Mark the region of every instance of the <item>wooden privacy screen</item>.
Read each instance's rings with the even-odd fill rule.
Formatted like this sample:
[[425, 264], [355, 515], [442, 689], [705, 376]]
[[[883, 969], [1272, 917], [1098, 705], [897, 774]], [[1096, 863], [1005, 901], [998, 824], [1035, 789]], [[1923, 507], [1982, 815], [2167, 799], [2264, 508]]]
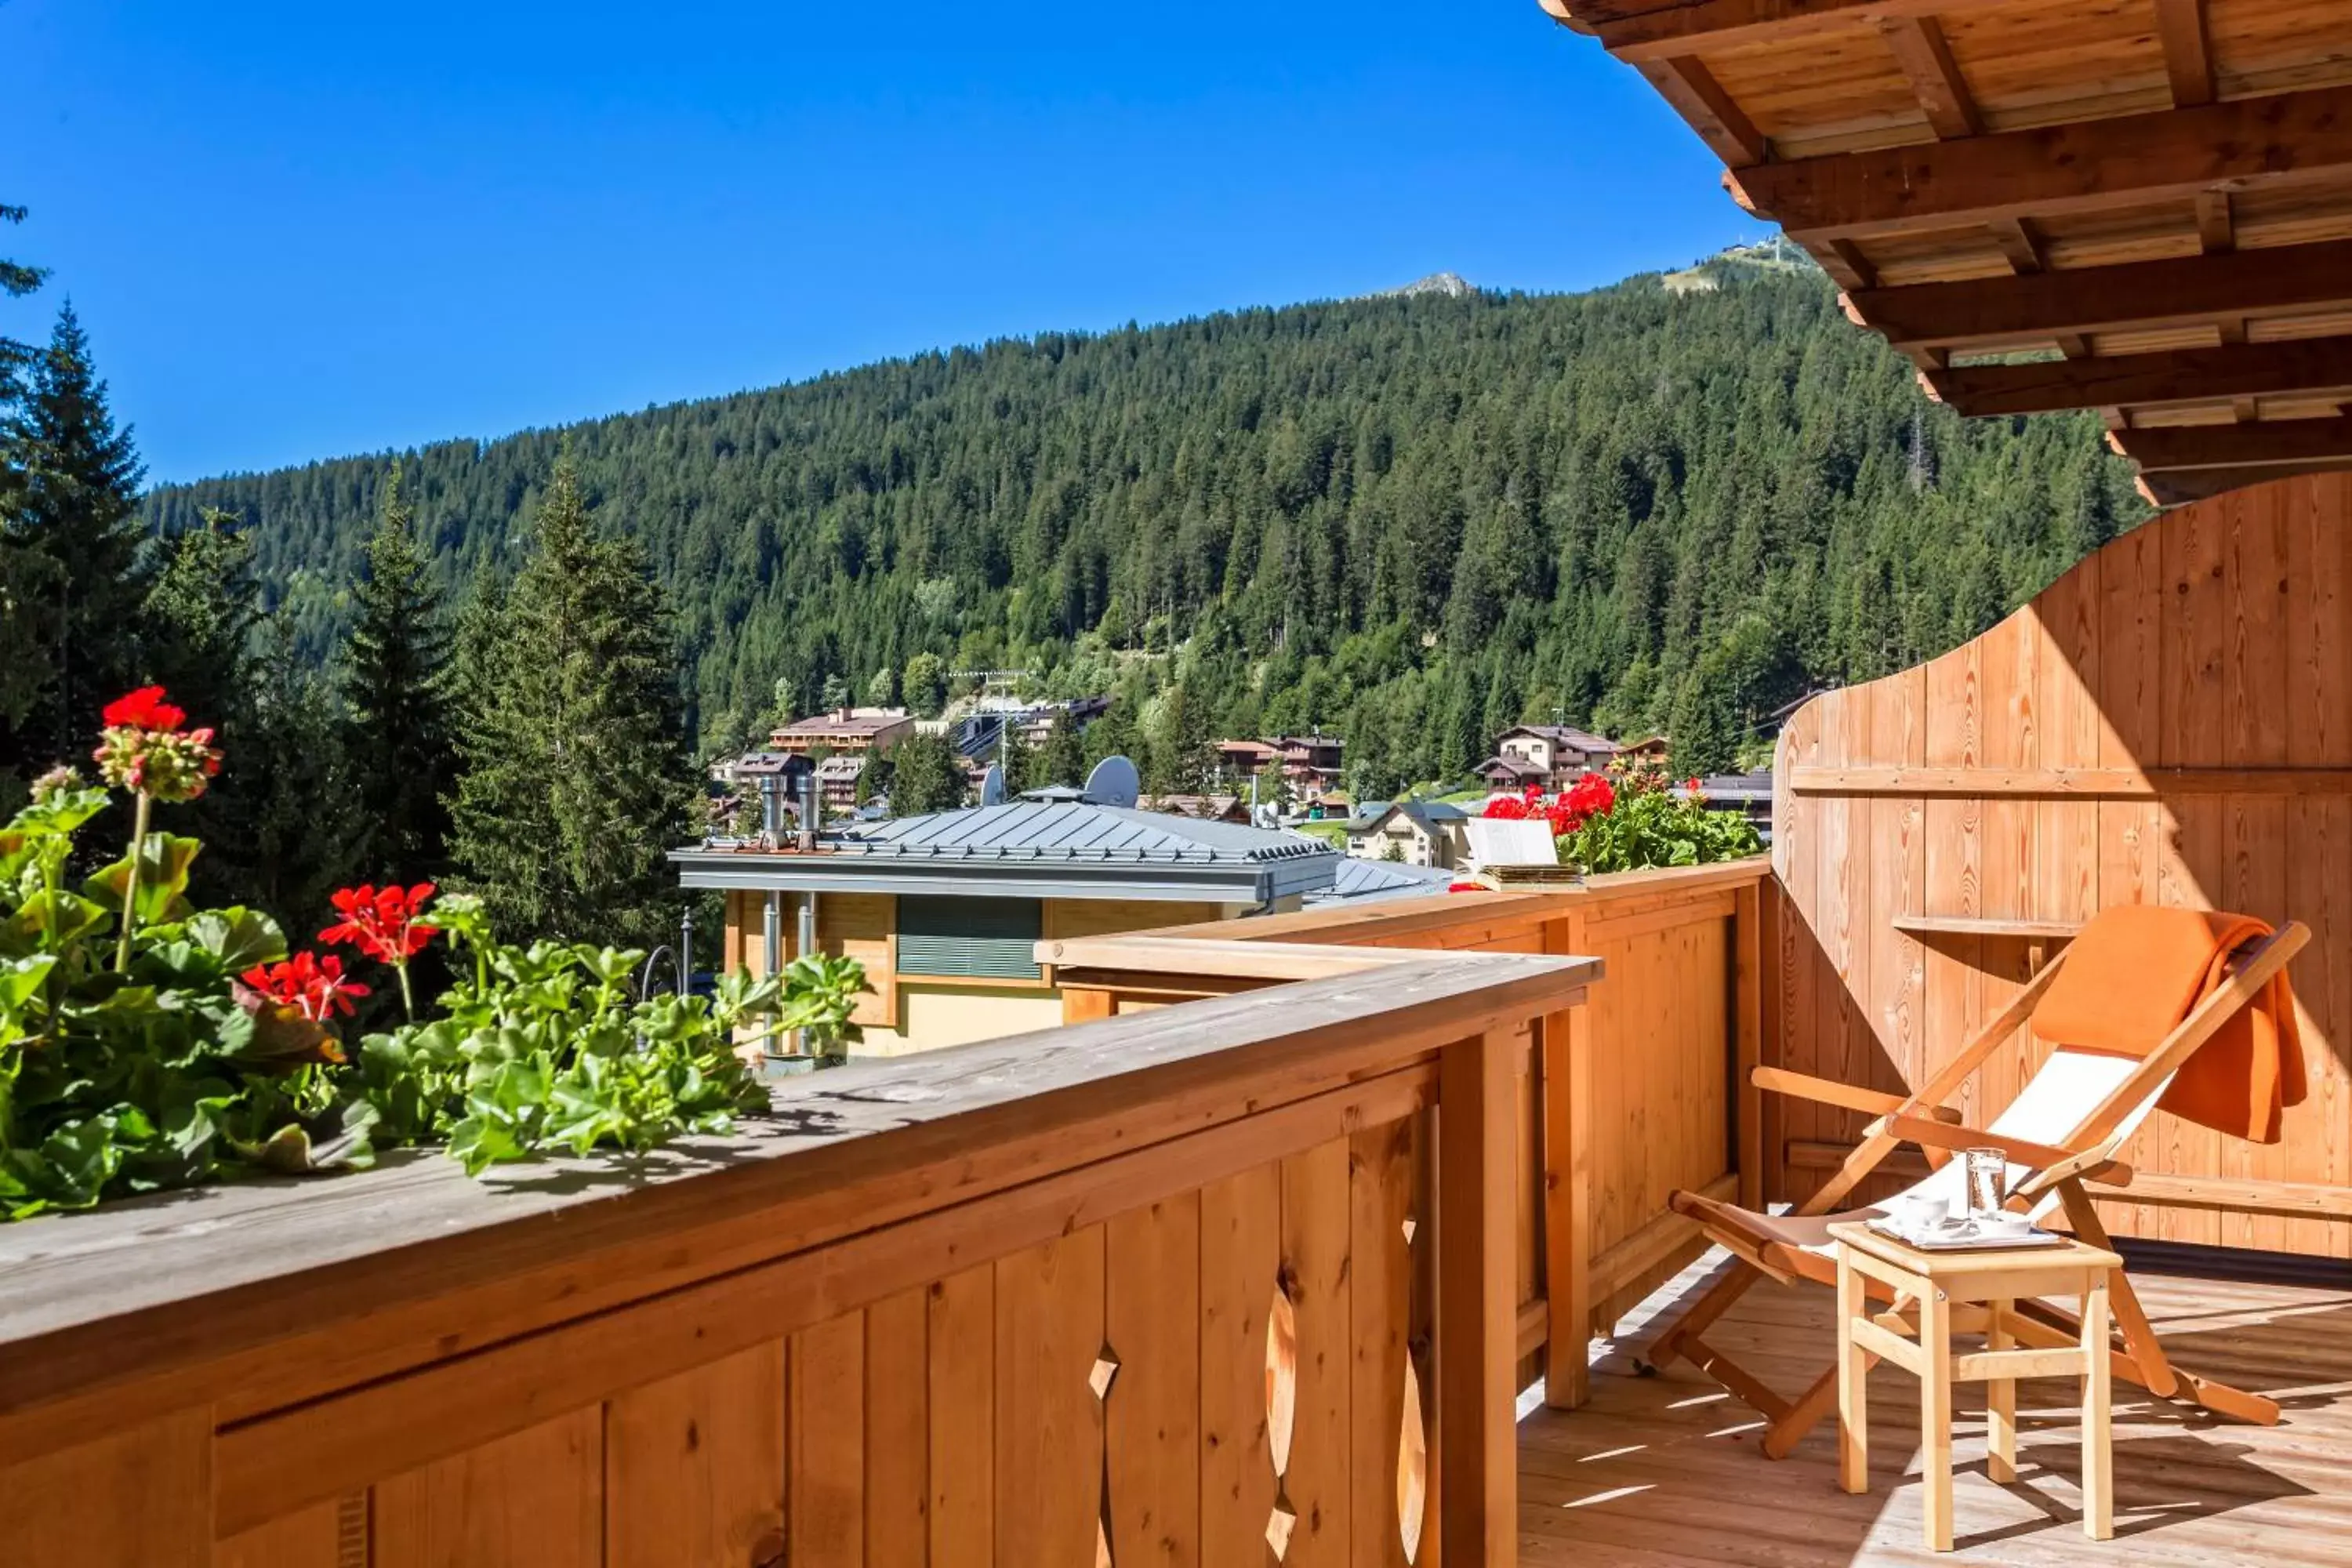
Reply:
[[[2115, 541], [1985, 636], [1919, 668], [1815, 699], [1790, 720], [1776, 758], [1776, 967], [1767, 1033], [1771, 1060], [1801, 1071], [1895, 1091], [1921, 1082], [2004, 1004], [2053, 945], [2103, 907], [2137, 901], [2221, 908], [2308, 923], [2315, 936], [2294, 967], [2314, 1089], [2276, 1147], [2260, 1148], [2158, 1115], [2127, 1151], [2147, 1204], [2109, 1204], [2108, 1223], [2120, 1234], [2352, 1257], [2352, 475], [2281, 479], [2173, 511]], [[1858, 1135], [1861, 1115], [1791, 1100], [1766, 1106], [1776, 1197], [1808, 1194]], [[2037, 1063], [2023, 1033], [1969, 1084], [1962, 1108], [1974, 1126], [1998, 1112]]]
[[36, 1568], [1070, 1568], [1451, 1563], [1505, 1568], [1515, 1540], [1510, 1038], [1528, 1020], [1572, 1007], [1593, 966], [1538, 957], [1428, 957], [1381, 971], [823, 1075], [789, 1092], [777, 1124], [696, 1171], [646, 1185], [595, 1164], [523, 1173], [508, 1192], [487, 1192], [436, 1159], [289, 1190], [252, 1187], [28, 1226], [0, 1249], [0, 1505], [10, 1562]]

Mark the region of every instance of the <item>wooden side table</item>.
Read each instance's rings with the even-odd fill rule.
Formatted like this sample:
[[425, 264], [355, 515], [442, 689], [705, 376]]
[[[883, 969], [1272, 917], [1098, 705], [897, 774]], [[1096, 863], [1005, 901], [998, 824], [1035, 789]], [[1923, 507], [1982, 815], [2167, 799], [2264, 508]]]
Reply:
[[[2031, 1247], [1924, 1252], [1873, 1231], [1858, 1221], [1830, 1225], [1837, 1247], [1841, 1486], [1851, 1494], [1867, 1490], [1866, 1373], [1877, 1358], [1892, 1362], [1920, 1378], [1925, 1542], [1929, 1551], [1949, 1552], [1953, 1542], [1951, 1447], [1952, 1384], [1959, 1381], [1988, 1383], [1988, 1475], [1998, 1483], [2016, 1479], [2015, 1381], [2021, 1377], [2077, 1375], [2083, 1379], [2082, 1475], [2084, 1532], [2093, 1540], [2111, 1539], [2113, 1509], [2107, 1278], [2123, 1261], [2114, 1253], [2074, 1240]], [[2077, 1345], [2051, 1349], [2015, 1348], [2015, 1300], [2070, 1294], [2081, 1300], [2081, 1338]], [[1865, 1290], [1871, 1279], [1886, 1287], [1896, 1298], [1893, 1311], [1873, 1313]], [[1985, 1335], [1985, 1350], [1954, 1353], [1950, 1340], [1955, 1331]]]

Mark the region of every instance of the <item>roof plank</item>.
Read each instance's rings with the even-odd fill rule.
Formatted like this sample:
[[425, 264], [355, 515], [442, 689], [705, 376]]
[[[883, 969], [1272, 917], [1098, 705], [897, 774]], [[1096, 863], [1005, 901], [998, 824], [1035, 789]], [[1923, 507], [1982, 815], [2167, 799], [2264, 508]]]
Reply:
[[1747, 211], [1779, 223], [1801, 241], [1991, 224], [1997, 219], [2135, 206], [2224, 186], [2238, 190], [2352, 169], [2352, 86], [2332, 88], [1989, 134], [1952, 141], [1824, 155], [1736, 169], [1726, 174], [1726, 186]]
[[2132, 407], [2352, 387], [2352, 337], [2336, 337], [2024, 363], [1964, 366], [1921, 372], [1923, 381], [1937, 398], [1969, 416], [2008, 416], [2097, 406]]
[[1932, 129], [1940, 139], [1948, 140], [1982, 134], [1985, 126], [1973, 94], [1951, 52], [1938, 22], [1932, 16], [1903, 16], [1885, 19], [1880, 28], [1895, 60], [1908, 80]]
[[2137, 461], [2144, 471], [2186, 470], [2267, 467], [2341, 459], [2352, 463], [2352, 416], [2284, 420], [2242, 424], [2142, 428], [2111, 435], [2111, 445]]
[[2266, 315], [2352, 305], [2352, 240], [2249, 251], [2231, 251], [2000, 278], [1851, 290], [1847, 299], [1857, 320], [1884, 334], [1898, 349], [1924, 346], [1962, 348], [2046, 341], [2057, 335], [2144, 330], [2241, 315], [2254, 304]]
[[1709, 50], [1779, 41], [1894, 17], [1929, 15], [1952, 8], [1953, 0], [1539, 0], [1546, 10], [1559, 19], [1597, 37], [1612, 53], [1630, 61], [1659, 59]]

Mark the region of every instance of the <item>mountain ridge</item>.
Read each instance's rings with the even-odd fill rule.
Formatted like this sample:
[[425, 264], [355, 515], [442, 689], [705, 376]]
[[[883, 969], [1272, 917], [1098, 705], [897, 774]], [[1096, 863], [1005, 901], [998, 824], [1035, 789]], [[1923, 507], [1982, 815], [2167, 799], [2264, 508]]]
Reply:
[[1466, 768], [1495, 729], [1526, 715], [1738, 731], [1760, 705], [1811, 680], [1861, 679], [1956, 644], [2140, 513], [2124, 466], [2081, 418], [1969, 426], [1920, 397], [1903, 362], [1843, 320], [1819, 274], [1727, 266], [1713, 292], [1670, 295], [1654, 273], [1574, 296], [1444, 290], [1220, 313], [1153, 327], [1006, 339], [565, 426], [158, 488], [144, 503], [152, 525], [174, 531], [217, 505], [242, 515], [314, 653], [327, 649], [384, 473], [396, 455], [445, 580], [458, 592], [509, 573], [550, 463], [568, 439], [604, 523], [639, 536], [678, 603], [685, 700], [708, 746], [743, 739], [772, 711], [898, 677], [918, 651], [961, 668], [1030, 668], [1041, 690], [1117, 689], [1144, 729], [1341, 730], [1373, 789]]

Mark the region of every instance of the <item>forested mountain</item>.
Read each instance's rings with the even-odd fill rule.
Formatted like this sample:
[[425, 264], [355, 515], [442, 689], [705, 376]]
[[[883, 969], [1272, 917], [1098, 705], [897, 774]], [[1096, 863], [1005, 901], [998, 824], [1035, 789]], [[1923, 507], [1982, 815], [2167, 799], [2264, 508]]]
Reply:
[[1810, 687], [1902, 668], [1976, 634], [2143, 511], [2087, 416], [1969, 425], [1922, 399], [1904, 362], [1843, 320], [1819, 273], [1717, 262], [1705, 287], [1666, 290], [1654, 276], [1578, 297], [1430, 292], [1229, 314], [1097, 336], [1052, 334], [891, 362], [794, 384], [519, 435], [158, 489], [145, 501], [150, 523], [177, 532], [215, 507], [242, 514], [309, 647], [329, 647], [392, 463], [401, 461], [418, 530], [453, 591], [507, 576], [565, 434], [604, 526], [634, 535], [673, 590], [693, 730], [708, 748], [741, 743], [779, 707], [808, 710], [828, 689], [867, 692], [929, 651], [955, 669], [1026, 668], [1042, 692], [1116, 690], [1167, 772], [1199, 733], [1330, 730], [1348, 738], [1356, 786], [1376, 793], [1465, 770], [1498, 728], [1528, 717], [1672, 729], [1688, 763], [1720, 764], [1752, 719]]

